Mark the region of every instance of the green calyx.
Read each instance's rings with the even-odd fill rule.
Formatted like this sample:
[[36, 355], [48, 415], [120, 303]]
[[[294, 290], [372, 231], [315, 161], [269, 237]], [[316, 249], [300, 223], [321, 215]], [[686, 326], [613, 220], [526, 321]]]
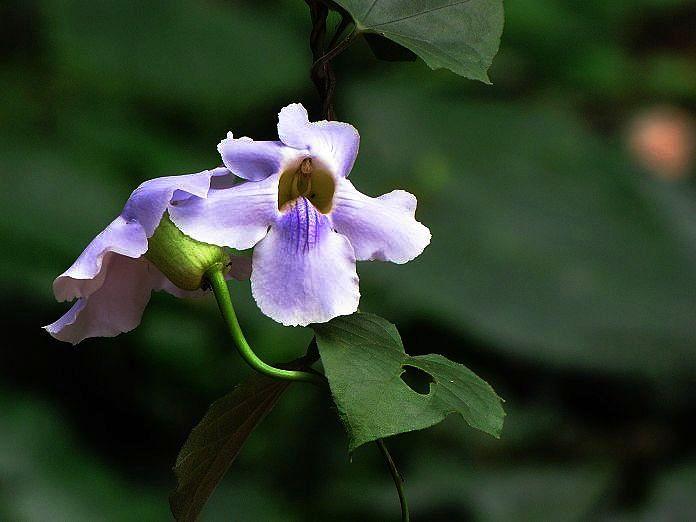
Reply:
[[185, 290], [196, 290], [201, 288], [206, 273], [215, 267], [224, 267], [230, 260], [221, 247], [197, 241], [186, 235], [176, 227], [169, 217], [168, 213], [165, 213], [153, 236], [148, 239], [148, 250], [145, 256], [150, 261], [173, 283], [178, 287]]

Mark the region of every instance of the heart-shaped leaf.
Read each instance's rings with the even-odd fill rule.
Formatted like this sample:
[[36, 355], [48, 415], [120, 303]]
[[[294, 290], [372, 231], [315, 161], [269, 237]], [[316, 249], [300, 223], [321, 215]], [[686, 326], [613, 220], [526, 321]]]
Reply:
[[212, 404], [201, 422], [193, 429], [179, 454], [174, 469], [178, 481], [177, 488], [170, 497], [170, 506], [175, 519], [179, 521], [194, 521], [243, 446], [247, 439], [256, 427], [272, 409], [292, 381], [274, 381], [259, 374], [255, 374], [237, 388]]
[[[489, 385], [464, 366], [451, 361], [440, 355], [409, 356], [405, 353], [401, 339], [394, 325], [375, 315], [358, 313], [350, 316], [339, 317], [327, 323], [314, 325], [318, 345], [326, 376], [343, 421], [350, 435], [349, 451], [367, 442], [397, 434], [429, 427], [441, 421], [451, 413], [459, 413], [469, 425], [497, 437], [502, 429], [504, 413], [500, 399]], [[426, 373], [431, 381], [426, 394], [406, 383], [403, 374], [411, 367]]]
[[497, 52], [503, 27], [503, 0], [335, 0], [353, 18], [358, 32], [379, 34], [409, 49], [418, 55], [433, 69], [446, 68], [462, 76], [488, 83], [487, 70]]

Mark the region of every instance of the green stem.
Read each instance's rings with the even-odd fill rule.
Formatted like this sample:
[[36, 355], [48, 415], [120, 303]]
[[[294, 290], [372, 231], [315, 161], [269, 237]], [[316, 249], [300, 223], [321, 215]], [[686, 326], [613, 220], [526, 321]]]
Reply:
[[246, 340], [238, 322], [227, 284], [221, 269], [217, 268], [207, 273], [207, 278], [212, 288], [222, 315], [228, 327], [229, 331], [242, 358], [255, 370], [274, 379], [309, 382], [321, 385], [325, 384], [323, 378], [318, 374], [297, 370], [287, 370], [274, 367], [261, 360], [254, 352]]
[[410, 522], [410, 517], [407, 502], [403, 486], [404, 484], [403, 478], [397, 468], [392, 457], [387, 448], [382, 438], [376, 440], [376, 443], [380, 450], [388, 466], [394, 483], [396, 487], [400, 502], [402, 517], [402, 522]]

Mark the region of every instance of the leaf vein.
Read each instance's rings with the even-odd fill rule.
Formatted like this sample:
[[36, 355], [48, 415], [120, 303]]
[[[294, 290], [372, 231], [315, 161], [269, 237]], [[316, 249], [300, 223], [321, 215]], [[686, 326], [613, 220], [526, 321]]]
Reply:
[[[373, 29], [377, 27], [382, 27], [391, 24], [399, 22], [405, 20], [410, 19], [426, 14], [443, 9], [456, 6], [462, 4], [467, 3], [471, 0], [460, 0], [441, 6], [436, 7], [423, 11], [402, 17], [397, 19], [391, 20], [370, 26], [369, 28]], [[377, 0], [375, 0], [376, 4]]]

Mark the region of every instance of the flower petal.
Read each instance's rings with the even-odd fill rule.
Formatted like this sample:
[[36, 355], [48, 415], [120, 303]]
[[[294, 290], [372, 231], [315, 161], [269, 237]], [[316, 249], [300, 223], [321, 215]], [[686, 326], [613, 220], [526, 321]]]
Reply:
[[207, 198], [192, 198], [183, 202], [175, 202], [169, 209], [170, 218], [184, 233], [199, 241], [243, 250], [251, 247], [265, 236], [269, 226], [279, 214], [278, 207], [278, 185], [279, 175], [273, 175], [259, 182], [245, 182], [225, 189], [209, 191]]
[[149, 301], [154, 279], [158, 277], [157, 271], [151, 263], [143, 258], [136, 259], [116, 254], [112, 254], [108, 269], [104, 271], [103, 284], [87, 297], [80, 298], [59, 320], [44, 328], [56, 339], [76, 344], [86, 338], [99, 336], [110, 337], [132, 330], [139, 324], [145, 307]]
[[217, 168], [212, 170], [208, 170], [193, 174], [155, 178], [142, 183], [130, 196], [121, 215], [127, 220], [138, 221], [143, 227], [148, 237], [152, 236], [171, 200], [179, 200], [186, 199], [187, 194], [201, 198], [205, 198], [209, 189], [211, 177], [229, 175], [229, 171], [224, 168]]
[[361, 193], [347, 180], [342, 180], [337, 185], [331, 218], [334, 228], [349, 239], [355, 251], [357, 260], [373, 260], [390, 261], [401, 264], [409, 261], [421, 254], [426, 246], [430, 243], [431, 235], [429, 229], [415, 219], [416, 199], [412, 194], [402, 190], [393, 191], [374, 199]]
[[336, 316], [351, 314], [357, 310], [360, 297], [353, 249], [347, 239], [332, 230], [328, 218], [319, 212], [304, 198], [300, 198], [271, 228], [268, 234], [254, 249], [251, 282], [252, 292], [257, 303], [264, 314], [285, 325], [306, 325], [312, 323], [326, 322]]
[[282, 109], [279, 115], [278, 131], [281, 141], [290, 147], [308, 150], [311, 156], [318, 158], [327, 164], [328, 168], [339, 178], [346, 177], [350, 172], [357, 156], [359, 145], [359, 135], [356, 129], [348, 123], [322, 121], [310, 123], [306, 109], [300, 104], [291, 104]]
[[248, 137], [234, 138], [232, 133], [228, 133], [227, 138], [222, 140], [218, 146], [224, 165], [237, 176], [250, 181], [259, 181], [281, 171], [286, 162], [297, 156], [297, 152], [285, 146], [281, 141], [255, 141]]
[[54, 280], [53, 288], [56, 299], [60, 301], [69, 300], [79, 297], [87, 297], [101, 287], [104, 281], [106, 270], [113, 258], [119, 255], [137, 259], [147, 251], [147, 239], [143, 227], [135, 221], [128, 221], [119, 216], [90, 243], [70, 268]]
[[217, 168], [194, 174], [157, 178], [143, 183], [132, 193], [124, 208], [123, 212], [91, 242], [71, 267], [54, 281], [53, 287], [56, 298], [60, 301], [86, 297], [100, 288], [103, 283], [105, 270], [108, 266], [113, 255], [118, 254], [133, 258], [141, 257], [147, 250], [147, 240], [154, 232], [171, 200], [182, 202], [194, 196], [199, 198], [207, 195], [211, 177], [228, 178], [233, 175], [225, 168]]

